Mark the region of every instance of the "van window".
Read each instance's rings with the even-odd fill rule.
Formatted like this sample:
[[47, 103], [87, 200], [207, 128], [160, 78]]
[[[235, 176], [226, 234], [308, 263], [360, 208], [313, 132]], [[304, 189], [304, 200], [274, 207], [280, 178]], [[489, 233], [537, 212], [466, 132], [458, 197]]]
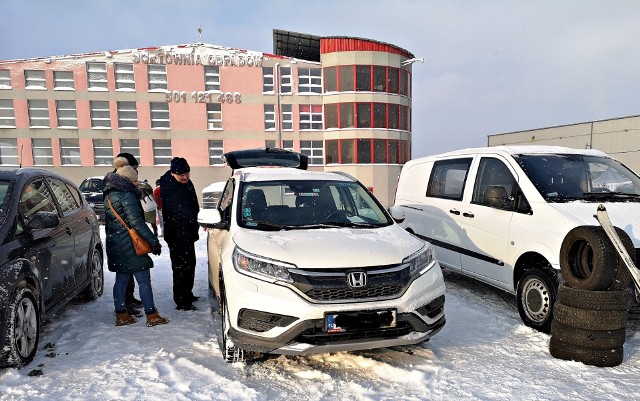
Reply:
[[436, 161], [433, 166], [427, 189], [426, 196], [456, 200], [462, 200], [466, 180], [471, 163], [472, 158], [466, 158], [462, 159], [454, 159], [450, 160]]
[[[486, 157], [481, 159], [478, 169], [472, 199], [472, 203], [478, 204], [501, 209], [510, 210], [514, 209], [518, 186], [514, 177], [506, 165], [501, 160]], [[498, 202], [498, 198], [503, 200]]]

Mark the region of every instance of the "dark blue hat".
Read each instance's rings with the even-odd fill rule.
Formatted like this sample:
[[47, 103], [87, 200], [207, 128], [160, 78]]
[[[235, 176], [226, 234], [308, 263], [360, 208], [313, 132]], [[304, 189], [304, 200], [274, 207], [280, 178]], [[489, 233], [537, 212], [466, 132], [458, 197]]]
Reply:
[[186, 159], [181, 157], [175, 157], [171, 160], [170, 171], [171, 173], [178, 174], [184, 174], [190, 172], [190, 167]]

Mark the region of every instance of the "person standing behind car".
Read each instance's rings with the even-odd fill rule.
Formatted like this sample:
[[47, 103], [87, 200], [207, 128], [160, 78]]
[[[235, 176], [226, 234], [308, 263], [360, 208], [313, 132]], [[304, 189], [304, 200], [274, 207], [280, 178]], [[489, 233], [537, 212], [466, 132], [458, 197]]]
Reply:
[[105, 212], [106, 250], [109, 271], [116, 272], [116, 277], [113, 292], [116, 320], [116, 326], [128, 325], [137, 322], [136, 318], [130, 315], [125, 302], [128, 279], [133, 275], [138, 284], [140, 297], [142, 301], [147, 320], [147, 326], [152, 326], [169, 323], [166, 319], [159, 315], [154, 303], [151, 281], [150, 270], [153, 266], [153, 262], [148, 254], [137, 255], [127, 228], [122, 223], [116, 216], [116, 212], [129, 228], [135, 229], [142, 238], [149, 243], [153, 250], [153, 254], [160, 255], [161, 247], [159, 240], [151, 231], [145, 222], [144, 215], [140, 202], [142, 193], [136, 185], [138, 178], [137, 171], [125, 162], [124, 158], [116, 158], [114, 164], [116, 172], [105, 175], [104, 206]]
[[190, 179], [190, 167], [186, 159], [179, 157], [174, 157], [171, 161], [170, 169], [160, 179], [161, 189], [160, 193], [164, 223], [164, 237], [169, 247], [173, 273], [173, 297], [177, 310], [197, 310], [193, 304], [198, 298], [192, 294], [194, 283], [196, 259], [194, 242], [199, 239], [199, 226], [197, 222], [199, 207], [197, 196], [194, 186]]

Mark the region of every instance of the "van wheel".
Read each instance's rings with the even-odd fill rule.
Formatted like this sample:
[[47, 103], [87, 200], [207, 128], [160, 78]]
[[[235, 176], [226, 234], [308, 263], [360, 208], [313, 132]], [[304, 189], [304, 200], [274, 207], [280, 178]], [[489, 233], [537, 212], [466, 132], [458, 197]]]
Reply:
[[556, 300], [557, 286], [557, 280], [545, 271], [539, 268], [531, 268], [526, 270], [523, 276], [519, 281], [516, 294], [518, 310], [522, 321], [528, 326], [545, 333], [549, 333], [553, 316], [553, 306]]
[[33, 288], [24, 284], [23, 286], [18, 288], [14, 297], [9, 304], [9, 314], [2, 347], [0, 350], [0, 367], [8, 367], [12, 366], [21, 367], [26, 365], [32, 361], [36, 353], [39, 340], [40, 328], [40, 312]]
[[222, 355], [224, 360], [229, 363], [240, 362], [244, 362], [244, 350], [236, 346], [229, 337], [228, 333], [231, 326], [228, 308], [226, 301], [226, 296], [223, 285], [221, 282], [221, 302], [220, 306], [221, 314], [221, 336], [222, 340], [221, 349]]
[[560, 267], [564, 281], [572, 288], [587, 290], [603, 290], [612, 285], [616, 276], [619, 262], [617, 254], [606, 235], [603, 228], [599, 226], [580, 226], [569, 231], [562, 243], [560, 251]]

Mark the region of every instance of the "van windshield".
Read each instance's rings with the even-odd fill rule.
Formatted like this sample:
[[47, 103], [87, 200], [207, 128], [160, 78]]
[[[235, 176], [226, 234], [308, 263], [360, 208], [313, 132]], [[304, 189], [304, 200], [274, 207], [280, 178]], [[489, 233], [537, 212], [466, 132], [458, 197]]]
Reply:
[[550, 202], [561, 202], [575, 200], [596, 201], [640, 201], [640, 177], [617, 160], [610, 158], [578, 154], [543, 154], [539, 155], [514, 155], [515, 159], [525, 172], [543, 197]]
[[246, 182], [240, 192], [241, 196], [239, 207], [239, 225], [246, 228], [270, 230], [339, 227], [370, 228], [391, 225], [392, 221], [376, 200], [358, 182], [321, 180], [315, 181], [284, 180], [280, 181]]

